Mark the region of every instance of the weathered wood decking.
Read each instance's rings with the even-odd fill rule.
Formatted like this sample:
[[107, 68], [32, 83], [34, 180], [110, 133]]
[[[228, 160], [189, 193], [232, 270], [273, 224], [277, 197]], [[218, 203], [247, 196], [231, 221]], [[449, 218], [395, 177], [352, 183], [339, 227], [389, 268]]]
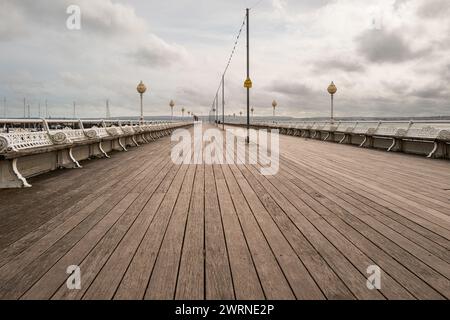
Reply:
[[[0, 299], [11, 299], [297, 299], [450, 299], [450, 162], [440, 161], [297, 138], [281, 136], [280, 172], [274, 176], [261, 176], [257, 165], [174, 165], [170, 158], [170, 137], [123, 153], [115, 153], [110, 160], [94, 160], [83, 164], [84, 169], [60, 171], [35, 178], [31, 189], [0, 190]], [[382, 268], [382, 290], [372, 291], [366, 288], [367, 268], [372, 264]], [[80, 265], [82, 290], [68, 290], [66, 268], [70, 265]]]

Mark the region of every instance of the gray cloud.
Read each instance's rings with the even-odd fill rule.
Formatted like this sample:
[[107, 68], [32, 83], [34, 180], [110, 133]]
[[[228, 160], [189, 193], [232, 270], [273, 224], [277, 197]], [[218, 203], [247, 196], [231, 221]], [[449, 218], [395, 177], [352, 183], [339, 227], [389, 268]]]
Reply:
[[418, 15], [423, 18], [431, 19], [439, 17], [447, 17], [447, 19], [450, 12], [450, 2], [447, 0], [427, 0], [419, 6], [418, 11]]
[[427, 99], [444, 99], [446, 100], [450, 98], [450, 91], [447, 86], [441, 85], [430, 85], [428, 86], [413, 90], [410, 94], [413, 96], [420, 98]]
[[307, 86], [303, 84], [299, 83], [294, 83], [282, 81], [276, 81], [271, 84], [271, 85], [266, 87], [267, 90], [274, 93], [293, 96], [310, 96], [316, 94], [316, 92]]
[[412, 0], [396, 0], [393, 4], [393, 9], [397, 11], [401, 9], [401, 7], [407, 3], [408, 3]]
[[326, 59], [324, 60], [318, 61], [314, 63], [314, 69], [320, 71], [339, 70], [350, 73], [360, 72], [364, 72], [367, 68], [362, 64], [356, 61], [337, 59]]
[[187, 54], [184, 49], [180, 46], [174, 45], [170, 45], [158, 38], [154, 36], [148, 36], [145, 43], [141, 46], [132, 54], [137, 64], [146, 66], [155, 67], [167, 67], [179, 62], [184, 59], [186, 59]]
[[396, 63], [408, 61], [422, 56], [428, 52], [425, 50], [415, 51], [410, 48], [408, 44], [402, 36], [400, 32], [396, 31], [388, 31], [384, 29], [379, 30], [377, 29], [370, 29], [372, 30], [367, 30], [357, 37], [356, 41], [358, 45], [359, 52], [371, 62], [380, 63]]

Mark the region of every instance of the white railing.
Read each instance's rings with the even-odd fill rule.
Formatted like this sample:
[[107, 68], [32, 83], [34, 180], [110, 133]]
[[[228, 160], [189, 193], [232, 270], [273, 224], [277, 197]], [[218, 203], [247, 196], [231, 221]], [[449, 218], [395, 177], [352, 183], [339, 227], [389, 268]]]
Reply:
[[[400, 151], [418, 154], [424, 154], [431, 158], [449, 158], [450, 130], [450, 120], [423, 120], [401, 121], [374, 121], [369, 121], [254, 121], [250, 122], [252, 127], [271, 129], [278, 129], [282, 134], [342, 143], [356, 144], [362, 147], [384, 148], [388, 151]], [[240, 118], [239, 121], [230, 122], [230, 124], [244, 126], [247, 124]]]
[[153, 131], [159, 131], [183, 124], [188, 122], [162, 122], [158, 121], [150, 122], [147, 121], [142, 123], [128, 120], [81, 120], [53, 119], [49, 120], [43, 119], [0, 119], [0, 154], [15, 152], [21, 150], [56, 145], [69, 144], [86, 141], [90, 139], [99, 139], [118, 136], [132, 135], [136, 133], [145, 133]]
[[24, 120], [8, 119], [0, 119], [3, 130], [0, 134], [0, 188], [30, 187], [26, 178], [32, 176], [59, 168], [81, 168], [79, 161], [92, 158], [109, 158], [108, 153], [114, 150], [126, 152], [128, 147], [136, 147], [168, 135], [177, 128], [190, 126], [193, 122], [146, 122], [140, 123], [131, 121], [75, 120], [62, 120], [28, 119]]

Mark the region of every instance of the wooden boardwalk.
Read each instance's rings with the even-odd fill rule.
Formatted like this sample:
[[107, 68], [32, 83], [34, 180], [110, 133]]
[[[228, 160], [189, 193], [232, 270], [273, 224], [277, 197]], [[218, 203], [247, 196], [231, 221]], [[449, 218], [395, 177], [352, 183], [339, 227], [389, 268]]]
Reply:
[[[294, 137], [281, 136], [280, 172], [272, 177], [259, 174], [259, 165], [174, 165], [170, 158], [170, 137], [123, 153], [114, 153], [111, 158], [86, 162], [83, 169], [58, 171], [32, 179], [33, 189], [0, 190], [0, 299], [450, 299], [450, 162], [359, 148]], [[381, 290], [369, 290], [366, 285], [367, 269], [372, 264], [382, 269]], [[68, 265], [79, 265], [81, 272], [81, 290], [68, 290], [66, 284]]]

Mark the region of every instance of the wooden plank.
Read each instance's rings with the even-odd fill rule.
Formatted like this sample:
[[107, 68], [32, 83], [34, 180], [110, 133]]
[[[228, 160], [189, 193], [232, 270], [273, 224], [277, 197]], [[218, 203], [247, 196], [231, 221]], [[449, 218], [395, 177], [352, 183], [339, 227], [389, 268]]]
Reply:
[[[390, 219], [396, 220], [420, 233], [429, 239], [448, 249], [450, 248], [450, 241], [441, 236], [442, 233], [448, 233], [448, 232], [429, 220], [425, 220], [419, 216], [414, 215], [398, 206], [389, 206], [389, 203], [383, 200], [378, 199], [376, 193], [372, 195], [369, 190], [361, 190], [362, 186], [357, 186], [353, 183], [346, 181], [342, 178], [337, 179], [333, 174], [329, 174], [326, 178], [327, 181], [333, 182], [333, 184], [338, 186], [336, 190], [347, 189], [351, 192], [347, 192], [348, 195], [377, 209], [388, 215]], [[309, 173], [313, 173], [320, 176], [322, 169], [318, 170], [306, 163], [302, 163], [301, 166], [307, 168]], [[293, 166], [298, 166], [298, 161], [293, 162]], [[428, 230], [422, 226], [426, 226], [431, 230]]]
[[[271, 184], [261, 179], [264, 186], [270, 193], [298, 228], [304, 233], [308, 240], [331, 267], [333, 270], [358, 299], [378, 299], [382, 298], [377, 291], [368, 290], [365, 284], [367, 279], [367, 275], [366, 271], [367, 267], [376, 264], [323, 219], [316, 212], [318, 208], [314, 208], [308, 200], [310, 200], [298, 193], [294, 186], [290, 185], [286, 179], [275, 177], [267, 177]], [[384, 296], [394, 299], [409, 299], [413, 297], [410, 294], [396, 283], [391, 277], [388, 276], [383, 278], [383, 288], [382, 292]], [[315, 273], [316, 277], [320, 277], [321, 273], [318, 273], [316, 268]], [[321, 288], [326, 291], [329, 285], [325, 285]], [[256, 176], [253, 168], [252, 173]]]
[[[330, 184], [329, 174], [326, 179], [318, 174], [312, 174], [312, 170], [307, 171], [301, 175], [313, 183], [322, 190], [327, 190], [331, 196], [333, 201], [339, 204], [349, 212], [354, 214], [362, 220], [391, 239], [423, 261], [437, 267], [444, 275], [449, 276], [450, 266], [445, 261], [450, 262], [450, 252], [446, 249], [436, 244], [410, 229], [392, 219], [388, 219], [379, 212], [359, 201], [351, 197], [341, 190], [346, 190], [344, 184], [341, 184], [342, 188], [338, 188], [334, 185]], [[299, 169], [291, 167], [294, 171]]]
[[[103, 230], [108, 230], [111, 225], [115, 223], [134, 200], [138, 194], [130, 191], [149, 175], [154, 168], [150, 166], [132, 182], [128, 184], [126, 188], [121, 188], [122, 196], [118, 193], [113, 201], [97, 208], [94, 213], [86, 217], [81, 216], [61, 228], [50, 237], [38, 242], [23, 254], [9, 264], [2, 267], [3, 273], [3, 279], [6, 279], [2, 287], [4, 288], [8, 297], [19, 297], [40, 277], [76, 243], [90, 231], [98, 222], [101, 235]], [[75, 223], [79, 224], [74, 226]]]
[[[167, 192], [170, 187], [163, 183], [161, 183], [150, 199], [142, 210], [140, 214], [103, 267], [99, 272], [91, 285], [85, 298], [90, 298], [94, 295], [103, 299], [112, 299], [136, 251], [162, 202]], [[180, 168], [172, 167], [170, 171], [165, 177], [164, 182], [169, 181], [171, 182]], [[56, 299], [60, 297], [56, 296], [52, 297]]]
[[244, 233], [263, 288], [265, 295], [267, 299], [294, 299], [295, 297], [275, 257], [257, 223], [229, 167], [227, 166], [222, 166], [223, 173], [237, 214]]
[[[306, 238], [289, 218], [284, 211], [285, 210], [295, 215], [302, 214], [294, 208], [289, 206], [286, 200], [278, 198], [278, 194], [266, 189], [270, 193], [270, 197], [266, 195], [265, 198], [261, 198], [268, 211], [288, 241], [323, 292], [327, 299], [354, 299], [354, 296], [344, 283], [333, 270], [326, 261], [315, 248], [311, 245], [310, 240]], [[252, 187], [257, 187], [259, 193], [259, 186], [255, 179], [249, 176], [245, 169], [242, 172]], [[318, 232], [312, 229], [312, 225], [305, 223], [302, 228], [310, 228], [309, 232]], [[273, 201], [278, 199], [277, 204]], [[290, 208], [286, 209], [287, 205]]]
[[[230, 167], [240, 188], [241, 193], [244, 195], [256, 221], [261, 229], [279, 264], [297, 299], [323, 299], [324, 295], [312, 277], [290, 245], [278, 228], [267, 211], [267, 210], [274, 212], [277, 208], [273, 202], [267, 201], [270, 195], [257, 185], [255, 180], [251, 179], [250, 181], [245, 180], [250, 176], [244, 177], [239, 170], [243, 170], [243, 166], [237, 166], [231, 165]], [[264, 202], [267, 207], [263, 206], [259, 199]]]
[[229, 300], [235, 298], [233, 284], [225, 239], [218, 198], [214, 173], [212, 165], [205, 165], [205, 275], [206, 299], [211, 300]]
[[[88, 165], [88, 169], [80, 169], [88, 172], [85, 177], [81, 177], [71, 184], [65, 187], [62, 183], [54, 183], [52, 189], [53, 193], [47, 197], [41, 197], [40, 191], [34, 192], [30, 189], [26, 190], [24, 195], [20, 192], [23, 190], [15, 190], [12, 196], [16, 201], [17, 205], [13, 208], [5, 209], [4, 213], [9, 213], [7, 216], [2, 218], [0, 241], [0, 248], [3, 248], [12, 243], [28, 232], [42, 225], [46, 220], [50, 219], [62, 211], [76, 204], [81, 199], [100, 186], [104, 183], [108, 183], [108, 170], [103, 171], [101, 170], [93, 171]], [[25, 198], [32, 202], [26, 203], [20, 199]], [[33, 190], [40, 189], [42, 185], [38, 184]], [[114, 169], [110, 171], [112, 179], [113, 177]], [[120, 168], [121, 170], [126, 171], [126, 168]], [[63, 173], [70, 173], [70, 171], [66, 171]], [[13, 215], [9, 214], [12, 212], [16, 213]], [[26, 193], [35, 192], [27, 195]], [[79, 170], [70, 170], [74, 172]], [[59, 179], [63, 181], [66, 179]]]
[[[128, 153], [112, 153], [112, 159], [102, 159], [102, 161], [87, 161], [83, 162], [83, 168], [76, 170], [65, 170], [55, 171], [48, 174], [39, 176], [30, 180], [36, 180], [33, 184], [37, 183], [39, 186], [39, 190], [32, 189], [22, 190], [2, 190], [0, 197], [3, 201], [2, 193], [8, 198], [12, 198], [13, 207], [4, 207], [9, 210], [19, 212], [13, 217], [6, 216], [9, 218], [16, 218], [34, 202], [36, 213], [38, 209], [43, 211], [39, 213], [39, 217], [45, 212], [52, 212], [48, 208], [49, 205], [55, 207], [56, 203], [61, 204], [67, 203], [71, 196], [79, 194], [74, 190], [82, 190], [84, 186], [88, 188], [92, 184], [98, 183], [98, 180], [102, 180], [117, 169], [123, 169], [122, 163], [130, 162], [132, 165], [135, 161], [139, 162], [144, 155], [135, 149], [131, 149]], [[2, 219], [1, 226], [4, 227], [5, 219]], [[47, 176], [56, 176], [52, 179], [46, 179]], [[157, 151], [150, 149], [150, 154]], [[40, 201], [36, 205], [36, 200]], [[64, 179], [59, 178], [63, 175]], [[148, 148], [148, 145], [142, 148]], [[27, 196], [23, 198], [24, 193]], [[65, 200], [61, 201], [62, 197]]]
[[[330, 299], [348, 299], [353, 298], [349, 288], [358, 299], [380, 299], [384, 298], [376, 291], [367, 290], [365, 285], [366, 279], [365, 274], [353, 265], [370, 265], [373, 263], [360, 254], [350, 255], [351, 263], [338, 251], [334, 248], [333, 244], [339, 248], [346, 248], [350, 252], [356, 252], [354, 247], [341, 237], [335, 237], [337, 232], [316, 218], [308, 220], [303, 216], [306, 212], [312, 215], [316, 214], [301, 199], [296, 197], [289, 189], [284, 187], [277, 179], [278, 175], [263, 177], [258, 170], [262, 168], [258, 165], [246, 165], [241, 171], [265, 205], [275, 221], [280, 227], [286, 230], [285, 235], [287, 239], [291, 238], [291, 245], [298, 248], [297, 252], [325, 294]], [[301, 231], [308, 239], [301, 244], [297, 242], [293, 235], [306, 240], [299, 231]], [[330, 242], [323, 236], [335, 235]], [[411, 297], [407, 294], [403, 293], [403, 297]], [[396, 294], [396, 298], [401, 297]]]
[[186, 173], [187, 167], [181, 167], [171, 184], [169, 189], [154, 218], [136, 252], [114, 296], [114, 299], [143, 299], [156, 258], [160, 249], [163, 238], [166, 231]]
[[[148, 185], [144, 184], [139, 185], [133, 192], [139, 195], [112, 227], [106, 233], [98, 231], [99, 223], [85, 236], [52, 267], [22, 298], [27, 299], [50, 299], [60, 286], [61, 288], [57, 294], [59, 298], [70, 299], [81, 298], [90, 286], [90, 284], [124, 235], [135, 221], [145, 205], [149, 200], [171, 167], [166, 160], [160, 163], [155, 163], [152, 174], [155, 176]], [[67, 290], [65, 283], [65, 270], [67, 266], [72, 264], [79, 265], [82, 273], [82, 280], [83, 286], [81, 290]], [[139, 190], [139, 186], [147, 185], [144, 190]], [[98, 294], [102, 293], [99, 289]]]
[[[83, 192], [79, 191], [75, 198], [76, 203], [64, 210], [62, 208], [54, 207], [50, 209], [55, 211], [56, 215], [38, 228], [27, 234], [0, 252], [0, 267], [8, 261], [12, 259], [52, 230], [57, 227], [70, 217], [83, 209], [99, 197], [110, 196], [113, 191], [118, 190], [128, 182], [134, 176], [129, 172], [136, 169], [144, 170], [141, 162], [137, 162], [130, 165], [120, 165], [121, 171], [111, 170], [104, 180], [100, 179], [97, 180], [98, 185], [90, 187], [88, 184]], [[156, 161], [155, 154], [149, 154], [147, 159]], [[95, 175], [91, 179], [96, 180]], [[30, 209], [25, 210], [30, 213]], [[18, 226], [22, 224], [21, 222]]]
[[215, 180], [223, 225], [232, 276], [236, 299], [243, 300], [241, 299], [257, 300], [264, 299], [264, 293], [260, 283], [258, 275], [242, 229], [233, 204], [228, 187], [224, 178], [221, 166], [215, 165], [214, 170]]
[[187, 217], [191, 199], [195, 172], [195, 166], [190, 165], [187, 172], [176, 204], [160, 250], [145, 294], [145, 299], [174, 299], [177, 281], [178, 272], [186, 225]]
[[[318, 196], [307, 188], [304, 187], [304, 181], [295, 173], [291, 171], [284, 176], [294, 184], [289, 184], [290, 189], [295, 191], [307, 204], [317, 212], [329, 223], [361, 250], [367, 254], [373, 261], [390, 275], [404, 287], [418, 298], [429, 299], [438, 299], [442, 297], [433, 290], [416, 276], [407, 269], [406, 269], [390, 256], [369, 241], [359, 233], [353, 229], [353, 225], [344, 223], [336, 214], [342, 209], [329, 203], [321, 203], [322, 196]], [[347, 258], [352, 252], [345, 251]]]
[[[72, 241], [58, 246], [55, 250], [50, 253], [46, 253], [33, 263], [24, 268], [21, 273], [17, 273], [14, 277], [3, 283], [0, 292], [0, 299], [18, 299], [37, 279], [49, 267], [53, 264], [53, 259], [57, 260], [75, 242], [72, 237], [66, 237]], [[110, 223], [114, 223], [123, 213], [138, 195], [134, 193], [130, 193], [125, 196], [125, 198], [114, 207], [110, 214], [106, 216], [106, 220], [103, 220], [106, 228]], [[87, 229], [91, 228], [90, 222], [89, 224], [82, 224], [83, 228], [82, 234]], [[98, 223], [95, 219], [93, 223]]]
[[192, 198], [189, 211], [183, 247], [175, 296], [176, 299], [187, 300], [197, 300], [205, 298], [204, 267], [204, 216], [205, 212], [204, 201], [205, 188], [204, 183], [204, 165], [197, 165], [192, 194]]
[[[446, 296], [450, 295], [450, 284], [448, 281], [419, 260], [414, 258], [414, 256], [407, 251], [402, 249], [395, 243], [384, 237], [372, 229], [373, 225], [367, 225], [350, 216], [347, 208], [345, 209], [328, 200], [327, 198], [332, 196], [328, 193], [324, 194], [318, 189], [310, 185], [313, 191], [306, 190], [310, 195], [317, 191], [324, 196], [320, 197], [316, 197], [317, 201], [325, 206], [345, 221], [347, 221], [354, 228], [396, 259], [402, 262], [409, 269], [413, 271], [417, 276], [421, 278], [427, 283], [431, 285], [442, 294]], [[307, 182], [304, 178], [299, 184], [305, 185]], [[358, 215], [362, 218], [364, 214]]]
[[[383, 206], [390, 209], [399, 214], [431, 230], [448, 239], [450, 239], [450, 231], [445, 226], [445, 221], [437, 221], [437, 218], [429, 215], [420, 211], [420, 209], [412, 207], [392, 199], [390, 197], [373, 190], [365, 185], [368, 183], [364, 181], [358, 181], [348, 176], [342, 175], [337, 171], [333, 169], [330, 179], [333, 179], [333, 175], [339, 177], [339, 180], [347, 182], [357, 188], [356, 191], [360, 195], [378, 203]], [[304, 163], [300, 160], [289, 157], [289, 160], [294, 161], [297, 166], [307, 168], [310, 170], [314, 170], [306, 163]]]
[[[371, 168], [367, 168], [364, 170], [361, 165], [355, 162], [344, 166], [334, 162], [331, 164], [327, 161], [316, 157], [317, 164], [323, 169], [333, 169], [338, 171], [342, 174], [363, 180], [375, 190], [379, 192], [383, 190], [393, 191], [389, 193], [386, 191], [385, 193], [390, 195], [397, 199], [404, 199], [407, 203], [416, 205], [420, 208], [429, 208], [430, 213], [449, 221], [450, 209], [448, 201], [441, 201], [446, 198], [441, 197], [441, 200], [433, 200], [429, 197], [421, 194], [419, 189], [422, 184], [427, 183], [422, 180], [416, 182], [411, 187], [414, 191], [410, 191], [404, 186], [408, 186], [414, 179], [412, 176], [407, 179], [393, 179], [389, 176], [387, 177], [383, 175], [384, 168], [377, 163], [371, 163]], [[435, 185], [427, 187], [435, 189], [435, 192], [443, 192], [443, 190], [439, 190]], [[378, 177], [382, 176], [381, 182]]]
[[[85, 222], [85, 219], [88, 218], [93, 221], [107, 214], [120, 200], [126, 196], [127, 192], [135, 186], [141, 180], [145, 178], [145, 174], [140, 176], [139, 175], [148, 170], [148, 167], [144, 166], [139, 170], [128, 176], [130, 180], [126, 179], [124, 180], [125, 184], [114, 195], [106, 194], [103, 196], [91, 206], [86, 207], [85, 209], [72, 216], [63, 223], [42, 238], [19, 255], [0, 268], [1, 273], [0, 278], [5, 282], [19, 272], [40, 255], [57, 242], [73, 229], [77, 230], [76, 227], [81, 223], [89, 225], [89, 222]], [[137, 175], [138, 177], [137, 179], [133, 180]]]

